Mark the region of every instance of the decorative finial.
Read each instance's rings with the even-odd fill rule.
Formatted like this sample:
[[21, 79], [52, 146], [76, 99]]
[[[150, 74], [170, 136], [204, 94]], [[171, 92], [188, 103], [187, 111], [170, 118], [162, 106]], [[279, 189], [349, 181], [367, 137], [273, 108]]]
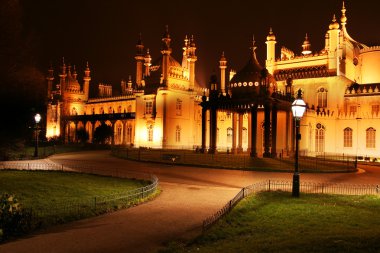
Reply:
[[166, 38], [170, 38], [168, 25], [165, 25], [165, 32], [164, 37]]
[[252, 50], [253, 54], [257, 48], [255, 45], [255, 41], [254, 34], [252, 36], [252, 47], [250, 49]]
[[339, 29], [339, 24], [338, 24], [336, 19], [336, 15], [334, 13], [333, 17], [332, 22], [329, 26], [330, 31], [331, 30], [335, 30]]
[[342, 26], [345, 26], [347, 22], [346, 12], [345, 3], [343, 0], [342, 11], [341, 9], [342, 13], [341, 22]]
[[225, 54], [225, 53], [223, 50], [222, 53], [220, 60], [222, 62], [226, 61]]
[[267, 37], [267, 41], [275, 41], [276, 39], [276, 38], [273, 32], [272, 27], [270, 27], [268, 36]]

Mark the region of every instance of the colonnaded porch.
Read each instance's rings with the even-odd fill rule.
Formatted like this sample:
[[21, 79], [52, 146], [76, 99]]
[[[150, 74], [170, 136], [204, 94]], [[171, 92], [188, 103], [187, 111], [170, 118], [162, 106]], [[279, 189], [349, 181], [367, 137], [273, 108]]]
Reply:
[[94, 137], [95, 129], [104, 123], [112, 128], [113, 134], [107, 144], [116, 145], [128, 145], [133, 146], [134, 141], [135, 129], [135, 113], [113, 113], [111, 114], [102, 114], [80, 115], [73, 115], [67, 116], [63, 118], [63, 125], [62, 129], [63, 137], [65, 143], [75, 143], [80, 141], [80, 131], [84, 131], [88, 135], [87, 142], [91, 143], [94, 141]]

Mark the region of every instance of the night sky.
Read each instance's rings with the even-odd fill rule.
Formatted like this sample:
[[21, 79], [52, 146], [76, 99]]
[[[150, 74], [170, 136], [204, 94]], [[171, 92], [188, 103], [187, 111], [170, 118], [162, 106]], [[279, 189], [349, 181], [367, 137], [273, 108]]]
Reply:
[[[323, 49], [324, 37], [334, 13], [340, 19], [342, 0], [291, 0], [285, 1], [273, 0], [257, 1], [253, 0], [215, 1], [198, 0], [186, 1], [159, 1], [141, 0], [137, 1], [115, 0], [100, 1], [88, 0], [23, 0], [25, 23], [34, 34], [38, 47], [38, 65], [45, 72], [51, 61], [56, 68], [65, 56], [66, 63], [77, 64], [78, 73], [82, 76], [84, 64], [88, 59], [92, 72], [93, 80], [92, 84], [96, 86], [100, 82], [110, 83], [118, 87], [121, 79], [127, 79], [129, 74], [134, 76], [135, 70], [134, 60], [135, 48], [139, 33], [141, 32], [144, 45], [149, 48], [153, 59], [160, 55], [161, 39], [166, 25], [168, 25], [172, 40], [173, 56], [181, 62], [184, 35], [194, 35], [197, 48], [197, 79], [203, 86], [213, 71], [218, 71], [218, 60], [223, 50], [228, 60], [228, 66], [238, 71], [248, 59], [253, 34], [258, 48], [257, 52], [260, 63], [264, 65], [266, 48], [265, 39], [271, 26], [277, 38], [278, 57], [281, 46], [285, 46], [299, 54], [306, 32], [309, 36], [314, 52]], [[348, 21], [348, 31], [353, 38], [368, 45], [380, 45], [380, 1], [366, 0], [347, 0], [346, 4]]]
[[[306, 33], [308, 33], [313, 51], [320, 51], [324, 45], [324, 37], [334, 13], [340, 19], [342, 0], [298, 0], [278, 1], [272, 0], [258, 1], [250, 0], [219, 1], [195, 0], [187, 1], [111, 0], [0, 0], [0, 97], [0, 105], [3, 109], [3, 117], [13, 124], [0, 124], [0, 136], [18, 135], [33, 124], [33, 117], [36, 112], [46, 113], [46, 83], [45, 76], [51, 62], [57, 75], [63, 56], [67, 64], [76, 65], [81, 84], [86, 61], [89, 62], [92, 73], [92, 90], [95, 91], [99, 82], [112, 84], [117, 92], [120, 87], [120, 81], [135, 75], [135, 45], [141, 32], [144, 46], [149, 49], [153, 59], [160, 57], [161, 39], [167, 24], [172, 38], [173, 56], [181, 63], [183, 41], [186, 35], [194, 35], [198, 59], [196, 66], [197, 80], [202, 86], [206, 86], [212, 73], [218, 71], [218, 62], [223, 50], [228, 61], [228, 67], [239, 71], [248, 60], [253, 34], [256, 41], [258, 59], [264, 67], [266, 48], [265, 40], [271, 26], [277, 38], [277, 57], [282, 45], [299, 54]], [[353, 38], [368, 45], [380, 45], [380, 1], [368, 0], [346, 0], [348, 31]]]

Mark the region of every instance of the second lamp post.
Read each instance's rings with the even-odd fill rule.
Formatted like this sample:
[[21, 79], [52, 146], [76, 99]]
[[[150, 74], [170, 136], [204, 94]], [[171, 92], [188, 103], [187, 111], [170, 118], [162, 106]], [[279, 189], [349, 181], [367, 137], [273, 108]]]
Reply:
[[299, 148], [299, 141], [301, 137], [300, 130], [300, 122], [306, 109], [306, 105], [303, 99], [302, 98], [302, 91], [298, 89], [297, 97], [294, 102], [293, 102], [291, 107], [293, 116], [295, 121], [296, 133], [296, 137], [295, 135], [296, 140], [295, 155], [295, 168], [293, 177], [292, 194], [293, 197], [299, 197], [300, 191], [300, 179], [298, 166]]

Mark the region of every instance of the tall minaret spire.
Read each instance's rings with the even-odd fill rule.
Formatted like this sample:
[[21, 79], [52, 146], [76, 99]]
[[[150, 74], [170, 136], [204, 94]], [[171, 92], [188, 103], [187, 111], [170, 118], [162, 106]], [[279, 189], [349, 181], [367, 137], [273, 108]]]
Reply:
[[52, 91], [54, 78], [54, 72], [53, 67], [51, 62], [50, 65], [50, 66], [48, 70], [48, 77], [47, 75], [46, 79], [48, 83], [48, 91], [47, 98], [50, 99], [51, 99], [52, 95]]
[[162, 60], [162, 69], [163, 85], [167, 86], [168, 75], [169, 77], [170, 60], [170, 56], [172, 52], [170, 45], [171, 40], [169, 32], [168, 25], [166, 25], [164, 34], [162, 38], [162, 45], [161, 54], [163, 55]]
[[140, 88], [143, 75], [143, 71], [144, 55], [144, 46], [142, 42], [142, 36], [140, 32], [139, 37], [136, 46], [136, 53], [135, 57], [136, 63], [136, 82], [138, 88], [139, 86]]
[[91, 78], [90, 74], [91, 72], [90, 70], [88, 60], [86, 63], [86, 68], [84, 72], [83, 82], [84, 80], [83, 91], [85, 96], [85, 100], [87, 101], [89, 96], [89, 89]]
[[226, 95], [225, 82], [225, 71], [227, 67], [227, 60], [224, 54], [224, 50], [219, 61], [220, 65], [219, 66], [220, 70], [221, 82], [221, 93], [224, 95]]
[[188, 51], [188, 59], [187, 59], [189, 62], [189, 89], [192, 90], [194, 89], [195, 81], [195, 62], [197, 61], [196, 50], [196, 46], [193, 34], [191, 37], [189, 46]]

